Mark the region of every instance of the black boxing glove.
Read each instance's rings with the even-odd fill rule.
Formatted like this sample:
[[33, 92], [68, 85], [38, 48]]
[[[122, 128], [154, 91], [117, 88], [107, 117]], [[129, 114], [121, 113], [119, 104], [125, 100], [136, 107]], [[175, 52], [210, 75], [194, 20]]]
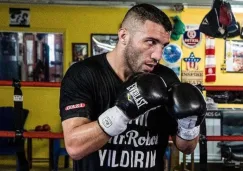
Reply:
[[125, 82], [123, 84], [120, 94], [119, 94], [114, 107], [110, 108], [100, 115], [98, 119], [98, 122], [101, 127], [108, 135], [113, 136], [117, 135], [121, 133], [126, 130], [128, 122], [133, 119], [135, 119], [139, 116], [144, 114], [149, 111], [157, 108], [168, 101], [168, 93], [166, 84], [163, 79], [159, 76], [151, 73], [140, 73], [132, 76]]
[[178, 131], [177, 135], [183, 139], [187, 140], [191, 140], [195, 138], [199, 135], [200, 129], [200, 125], [205, 118], [207, 109], [206, 106], [206, 102], [202, 93], [197, 87], [192, 85], [193, 84], [185, 83], [177, 83], [172, 86], [169, 90], [169, 103], [166, 107], [168, 111], [173, 117], [177, 119], [178, 125]]

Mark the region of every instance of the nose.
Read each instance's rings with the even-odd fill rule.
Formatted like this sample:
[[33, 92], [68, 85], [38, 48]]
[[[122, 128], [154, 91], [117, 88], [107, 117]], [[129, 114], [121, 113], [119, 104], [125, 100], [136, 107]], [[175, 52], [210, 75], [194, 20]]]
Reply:
[[161, 59], [162, 55], [163, 49], [161, 46], [157, 46], [154, 48], [154, 52], [152, 54], [151, 58], [157, 62]]

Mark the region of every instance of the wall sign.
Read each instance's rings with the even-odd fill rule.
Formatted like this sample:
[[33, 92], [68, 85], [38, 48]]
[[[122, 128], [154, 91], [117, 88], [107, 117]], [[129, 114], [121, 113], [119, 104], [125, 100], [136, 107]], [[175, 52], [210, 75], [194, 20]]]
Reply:
[[9, 26], [20, 27], [30, 27], [30, 10], [26, 8], [9, 8]]
[[170, 68], [175, 72], [178, 77], [180, 76], [180, 74], [181, 66], [180, 68], [181, 62], [180, 64], [182, 56], [183, 55], [181, 47], [176, 44], [170, 43], [170, 44], [165, 47], [164, 47], [162, 55], [162, 58], [165, 63], [166, 66]]
[[165, 47], [162, 54], [162, 58], [166, 63], [171, 64], [177, 63], [181, 58], [182, 56], [182, 52], [181, 48], [178, 45], [171, 43]]
[[199, 69], [198, 65], [199, 67], [198, 63], [200, 62], [201, 58], [197, 57], [196, 58], [193, 52], [191, 52], [189, 56], [190, 57], [184, 58], [183, 59], [186, 63], [186, 69], [189, 70], [198, 70]]
[[186, 31], [184, 33], [182, 39], [184, 47], [185, 46], [189, 48], [194, 48], [200, 44], [202, 38], [201, 37], [201, 32], [199, 30], [198, 25], [187, 25], [186, 27]]
[[203, 84], [203, 71], [199, 71], [198, 63], [201, 61], [201, 58], [195, 56], [193, 52], [191, 52], [189, 56], [190, 57], [184, 58], [183, 57], [183, 61], [186, 62], [186, 70], [182, 71], [182, 82], [186, 82], [190, 83], [194, 85], [201, 84]]

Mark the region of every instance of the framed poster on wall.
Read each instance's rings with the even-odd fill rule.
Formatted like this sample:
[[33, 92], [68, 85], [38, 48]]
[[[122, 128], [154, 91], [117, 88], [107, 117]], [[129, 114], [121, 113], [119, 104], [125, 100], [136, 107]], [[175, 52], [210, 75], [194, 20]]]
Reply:
[[91, 56], [92, 56], [108, 52], [115, 48], [116, 45], [118, 40], [118, 35], [116, 34], [91, 34]]
[[88, 56], [88, 43], [72, 43], [72, 62], [82, 61], [83, 60], [87, 58]]
[[226, 72], [231, 72], [236, 73], [234, 72], [243, 73], [243, 41], [241, 40], [226, 40], [225, 43], [225, 58]]

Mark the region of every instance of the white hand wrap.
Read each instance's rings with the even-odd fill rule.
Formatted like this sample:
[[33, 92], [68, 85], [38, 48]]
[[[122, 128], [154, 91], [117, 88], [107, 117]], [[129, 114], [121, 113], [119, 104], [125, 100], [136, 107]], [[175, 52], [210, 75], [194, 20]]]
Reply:
[[183, 139], [187, 140], [191, 140], [195, 138], [199, 135], [200, 131], [200, 126], [196, 126], [197, 118], [198, 120], [197, 116], [191, 116], [186, 118], [180, 119], [178, 119], [178, 130], [177, 135]]
[[107, 110], [99, 116], [98, 121], [98, 122], [100, 126], [108, 135], [113, 136], [119, 135], [121, 133], [126, 130], [127, 126], [127, 125], [130, 120], [117, 106], [115, 106]]
[[198, 136], [200, 131], [200, 126], [197, 126], [191, 129], [186, 129], [182, 127], [178, 126], [178, 130], [177, 135], [183, 139], [186, 140], [192, 140]]

